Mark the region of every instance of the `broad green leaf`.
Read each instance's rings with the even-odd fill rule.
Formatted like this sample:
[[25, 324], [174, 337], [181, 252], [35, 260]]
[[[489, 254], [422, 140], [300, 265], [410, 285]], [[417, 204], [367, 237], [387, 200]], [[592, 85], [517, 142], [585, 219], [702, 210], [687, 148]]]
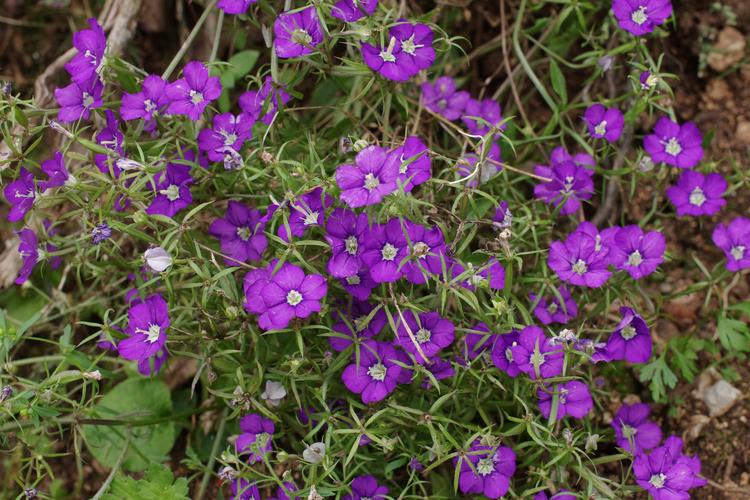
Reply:
[[164, 465], [152, 464], [147, 470], [143, 478], [139, 480], [119, 474], [114, 479], [107, 493], [103, 496], [103, 500], [129, 500], [133, 499], [148, 500], [185, 500], [189, 498], [188, 484], [186, 478], [178, 478], [175, 482], [172, 472]]

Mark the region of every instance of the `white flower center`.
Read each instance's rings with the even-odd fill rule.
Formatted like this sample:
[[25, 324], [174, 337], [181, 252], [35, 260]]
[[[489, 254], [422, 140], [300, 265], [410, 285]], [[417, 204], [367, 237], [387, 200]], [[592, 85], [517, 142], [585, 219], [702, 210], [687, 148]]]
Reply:
[[226, 133], [228, 132], [222, 130], [220, 133], [224, 138], [224, 146], [231, 146], [236, 142], [238, 138], [236, 134], [234, 133]]
[[621, 337], [625, 340], [629, 340], [633, 338], [637, 335], [637, 332], [634, 327], [633, 327], [629, 325], [623, 328], [620, 333]]
[[424, 242], [419, 241], [415, 244], [413, 248], [413, 254], [419, 258], [425, 258], [430, 251], [430, 247]]
[[565, 192], [569, 192], [572, 190], [574, 182], [574, 177], [572, 176], [567, 176], [565, 179], [564, 186], [564, 190]]
[[637, 429], [630, 426], [626, 424], [622, 424], [622, 431], [623, 435], [627, 438], [631, 438], [631, 439], [636, 435], [637, 431]]
[[698, 207], [700, 207], [705, 203], [706, 199], [705, 193], [700, 187], [696, 186], [690, 194], [689, 199], [689, 203]]
[[381, 362], [377, 362], [369, 367], [367, 373], [373, 380], [382, 382], [386, 377], [387, 372], [387, 368]]
[[572, 271], [577, 274], [581, 275], [585, 274], [588, 270], [588, 268], [586, 263], [583, 259], [579, 259], [573, 264], [572, 269]]
[[146, 112], [150, 114], [153, 113], [157, 106], [156, 105], [152, 100], [148, 99], [147, 98], [144, 102], [144, 107]]
[[480, 476], [486, 476], [492, 473], [495, 469], [495, 465], [492, 458], [488, 457], [479, 460], [477, 464], [477, 471]]
[[599, 136], [603, 136], [606, 134], [607, 128], [607, 121], [605, 120], [596, 125], [594, 129], [595, 134]]
[[250, 228], [246, 226], [242, 226], [244, 227], [239, 227], [236, 229], [236, 233], [238, 237], [244, 241], [248, 241], [250, 238], [252, 233], [251, 232]]
[[345, 248], [346, 252], [353, 256], [357, 254], [358, 250], [358, 241], [356, 236], [351, 235], [345, 239]]
[[87, 92], [83, 92], [82, 95], [82, 103], [84, 108], [88, 108], [93, 104], [94, 100], [93, 96], [92, 96]]
[[165, 195], [169, 201], [175, 201], [180, 198], [179, 191], [179, 186], [172, 184], [167, 187], [167, 188], [160, 191], [160, 194]]
[[401, 41], [401, 47], [402, 51], [410, 55], [414, 55], [417, 48], [421, 48], [425, 45], [415, 44], [413, 34], [411, 37], [405, 40]]
[[379, 180], [373, 173], [367, 173], [364, 179], [364, 186], [369, 192], [376, 188], [381, 184]]
[[379, 56], [383, 62], [389, 62], [391, 63], [396, 61], [396, 57], [392, 53], [395, 47], [396, 39], [395, 37], [391, 37], [389, 44], [386, 50], [380, 52]]
[[293, 31], [291, 38], [293, 42], [300, 45], [309, 46], [312, 42], [312, 37], [307, 31], [303, 29], [298, 28]]
[[544, 353], [540, 352], [537, 347], [534, 352], [530, 357], [530, 362], [534, 368], [536, 373], [539, 371], [539, 367], [545, 362], [545, 357]]
[[735, 260], [739, 260], [743, 259], [745, 254], [746, 248], [744, 245], [736, 245], [731, 248], [730, 252], [732, 256]]
[[676, 137], [671, 137], [667, 142], [665, 146], [666, 153], [672, 156], [676, 156], [680, 154], [683, 149]]
[[305, 226], [315, 225], [318, 223], [318, 219], [319, 213], [316, 211], [312, 211], [306, 214], [303, 222]]
[[641, 6], [636, 10], [632, 12], [631, 16], [631, 20], [636, 24], [640, 26], [644, 24], [648, 19], [646, 12], [647, 9], [646, 6]]
[[302, 294], [298, 291], [293, 289], [287, 293], [286, 302], [291, 306], [295, 306], [302, 302], [303, 298]]
[[427, 329], [423, 328], [421, 328], [416, 332], [415, 337], [417, 341], [421, 344], [424, 344], [430, 341], [431, 337], [431, 331]]
[[189, 93], [190, 98], [192, 103], [196, 105], [201, 103], [204, 101], [204, 97], [202, 93], [194, 90], [190, 90]]
[[145, 333], [147, 337], [147, 341], [152, 344], [156, 342], [159, 338], [161, 331], [159, 325], [149, 324], [148, 331]]
[[352, 285], [359, 285], [361, 282], [361, 278], [357, 275], [352, 275], [354, 276], [347, 277], [346, 280], [347, 284]]
[[547, 308], [547, 312], [550, 314], [555, 314], [558, 310], [558, 305], [555, 303], [553, 302], [549, 304]]
[[649, 483], [653, 485], [655, 489], [660, 489], [664, 487], [667, 477], [665, 474], [661, 473], [657, 474], [655, 474], [650, 478]]
[[505, 350], [505, 357], [508, 362], [512, 362], [514, 361], [511, 347], [507, 347]]
[[635, 267], [639, 266], [643, 261], [643, 258], [639, 250], [636, 250], [628, 256], [628, 265]]
[[386, 243], [382, 248], [381, 253], [382, 260], [387, 261], [393, 261], [397, 254], [397, 250], [395, 246], [390, 243]]

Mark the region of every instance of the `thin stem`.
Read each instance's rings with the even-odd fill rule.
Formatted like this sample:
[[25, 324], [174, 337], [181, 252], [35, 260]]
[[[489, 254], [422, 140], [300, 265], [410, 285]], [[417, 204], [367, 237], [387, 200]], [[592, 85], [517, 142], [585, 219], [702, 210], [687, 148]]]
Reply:
[[209, 14], [218, 0], [211, 0], [207, 5], [194, 27], [177, 53], [172, 60], [167, 68], [162, 75], [165, 80], [169, 78], [191, 45], [207, 18]]
[[92, 500], [98, 500], [105, 494], [113, 480], [121, 465], [125, 457], [128, 450], [129, 444], [129, 440], [126, 440], [121, 453], [118, 457], [109, 474], [105, 481], [97, 492], [92, 498]]
[[217, 57], [219, 45], [221, 40], [221, 34], [223, 26], [224, 16], [225, 14], [223, 10], [220, 10], [215, 31], [215, 35], [212, 50], [210, 55], [209, 62], [215, 61]]
[[220, 424], [211, 450], [210, 457], [207, 467], [201, 482], [197, 497], [197, 500], [201, 500], [205, 494], [210, 482], [212, 476], [213, 468], [222, 440], [226, 423], [227, 408], [222, 412]]

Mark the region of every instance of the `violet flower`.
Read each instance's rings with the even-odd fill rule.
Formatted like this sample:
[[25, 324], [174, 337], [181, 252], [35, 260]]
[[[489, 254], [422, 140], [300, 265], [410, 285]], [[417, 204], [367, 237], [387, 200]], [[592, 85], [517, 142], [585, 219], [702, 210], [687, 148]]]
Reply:
[[484, 136], [492, 130], [502, 130], [505, 128], [502, 124], [503, 119], [500, 105], [494, 100], [490, 98], [486, 98], [480, 101], [472, 98], [470, 98], [466, 103], [462, 117], [462, 120], [471, 134], [479, 136]]
[[456, 120], [463, 115], [467, 104], [470, 99], [470, 94], [465, 91], [457, 91], [455, 83], [451, 77], [445, 76], [439, 78], [433, 83], [426, 82], [421, 85], [421, 98], [422, 102], [427, 109], [444, 117], [449, 120]]
[[388, 487], [379, 485], [375, 477], [371, 475], [364, 475], [356, 477], [352, 482], [350, 486], [353, 493], [342, 496], [342, 500], [386, 500], [389, 491]]
[[659, 265], [663, 262], [666, 245], [664, 236], [661, 232], [655, 231], [644, 232], [638, 225], [631, 225], [622, 228], [616, 233], [610, 255], [611, 263], [621, 270], [625, 270], [635, 279], [639, 279], [653, 273]]
[[726, 268], [730, 271], [735, 272], [750, 267], [750, 219], [743, 217], [736, 217], [727, 225], [721, 223], [717, 225], [712, 234], [712, 240], [716, 246], [720, 248], [724, 253], [727, 259]]
[[702, 160], [704, 153], [702, 146], [702, 135], [695, 123], [689, 122], [680, 125], [666, 117], [662, 117], [656, 123], [651, 134], [644, 137], [643, 142], [644, 148], [654, 162], [660, 162], [681, 168], [693, 168]]
[[291, 13], [281, 13], [274, 22], [274, 42], [276, 54], [279, 58], [293, 58], [311, 54], [314, 48], [322, 42], [324, 37], [324, 32], [315, 7], [310, 6], [302, 10]]
[[581, 419], [589, 413], [593, 407], [593, 401], [587, 385], [580, 381], [574, 380], [565, 383], [557, 384], [554, 389], [548, 388], [539, 388], [537, 392], [539, 399], [539, 409], [544, 418], [549, 418], [551, 414], [554, 393], [558, 394], [556, 420], [562, 420], [565, 416], [569, 416], [579, 419]]
[[22, 261], [22, 265], [19, 271], [19, 274], [14, 283], [20, 285], [26, 282], [29, 278], [35, 266], [40, 259], [38, 243], [36, 234], [29, 228], [18, 231], [19, 242], [18, 251]]
[[564, 162], [553, 163], [551, 167], [538, 165], [533, 169], [536, 175], [549, 179], [548, 181], [538, 184], [534, 187], [534, 193], [536, 197], [559, 208], [559, 215], [568, 215], [577, 212], [581, 205], [581, 200], [588, 200], [593, 196], [594, 188], [591, 172], [586, 168], [582, 167], [571, 161], [562, 161]]
[[225, 217], [214, 220], [208, 230], [210, 235], [219, 240], [221, 250], [225, 257], [225, 262], [231, 266], [250, 261], [259, 261], [268, 245], [267, 238], [264, 233], [265, 225], [261, 220], [261, 213], [256, 209], [248, 207], [236, 201], [228, 201]]
[[468, 360], [473, 360], [478, 357], [483, 356], [494, 348], [494, 346], [497, 341], [497, 336], [491, 334], [488, 326], [484, 323], [479, 323], [472, 328], [472, 333], [467, 333], [464, 337], [464, 358]]
[[238, 154], [244, 143], [252, 137], [252, 129], [253, 123], [246, 115], [242, 114], [236, 116], [231, 113], [224, 113], [215, 116], [213, 120], [212, 127], [201, 130], [198, 136], [198, 146], [201, 151], [206, 151], [209, 160], [218, 162], [223, 161], [230, 150]]
[[533, 325], [525, 327], [519, 334], [518, 344], [511, 348], [512, 356], [520, 371], [526, 373], [531, 379], [556, 377], [562, 373], [564, 357], [561, 347], [552, 343], [539, 327]]
[[384, 171], [391, 172], [395, 169], [398, 173], [396, 180], [397, 185], [401, 187], [405, 193], [411, 192], [415, 186], [422, 184], [431, 178], [431, 160], [426, 146], [418, 136], [409, 136], [405, 141], [403, 145], [389, 152], [385, 161], [383, 168]]
[[92, 229], [90, 234], [93, 245], [98, 245], [111, 237], [112, 233], [111, 229], [106, 222], [99, 224]]
[[611, 143], [616, 142], [621, 136], [624, 124], [624, 118], [622, 112], [616, 108], [606, 108], [602, 105], [597, 103], [589, 107], [584, 113], [583, 117], [588, 127], [589, 133], [592, 137], [599, 139], [603, 138]]
[[689, 457], [682, 453], [683, 441], [675, 436], [670, 436], [663, 445], [652, 450], [650, 454], [641, 453], [636, 456], [633, 462], [633, 471], [638, 485], [645, 489], [655, 500], [665, 500], [686, 499], [690, 498], [688, 490], [706, 485], [707, 481], [699, 476], [701, 465], [700, 460], [697, 456]]
[[641, 453], [657, 446], [660, 442], [662, 437], [662, 433], [658, 424], [648, 420], [649, 415], [651, 410], [648, 404], [640, 403], [630, 405], [624, 404], [620, 406], [611, 424], [614, 430], [617, 446], [635, 454]]
[[193, 180], [190, 174], [191, 167], [187, 165], [183, 165], [169, 162], [166, 169], [159, 174], [156, 183], [156, 195], [149, 206], [146, 211], [149, 215], [160, 214], [168, 217], [172, 217], [192, 203], [192, 195], [190, 191], [190, 184], [192, 184]]
[[415, 284], [424, 284], [427, 280], [427, 276], [434, 275], [441, 275], [444, 263], [446, 267], [450, 267], [450, 259], [443, 234], [439, 227], [427, 228], [409, 221], [404, 221], [408, 238], [410, 243], [409, 250], [410, 259], [403, 264], [402, 271], [406, 280]]
[[103, 105], [102, 97], [103, 85], [97, 78], [79, 83], [74, 82], [63, 88], [56, 88], [54, 92], [56, 101], [60, 107], [57, 118], [60, 123], [68, 123], [76, 121], [80, 119], [85, 120], [89, 120], [91, 110], [99, 108]]
[[355, 208], [379, 203], [387, 195], [396, 190], [396, 178], [399, 174], [399, 167], [393, 162], [386, 162], [386, 153], [384, 149], [375, 145], [371, 145], [360, 151], [355, 157], [355, 165], [347, 164], [340, 165], [337, 169], [335, 175], [337, 184], [341, 189], [341, 198], [348, 206]]
[[[559, 296], [553, 294], [550, 300], [545, 297], [539, 298], [536, 306], [533, 311], [534, 315], [542, 324], [547, 325], [555, 323], [560, 324], [566, 324], [577, 316], [578, 310], [576, 303], [567, 287], [563, 286], [557, 288]], [[530, 294], [530, 299], [533, 303], [537, 298], [535, 294]]]
[[239, 424], [241, 433], [235, 442], [235, 448], [238, 454], [247, 456], [248, 463], [252, 464], [262, 462], [264, 457], [272, 450], [272, 443], [275, 426], [273, 421], [253, 412], [242, 417]]
[[551, 242], [548, 258], [548, 265], [558, 276], [562, 281], [573, 285], [597, 288], [601, 287], [609, 278], [611, 274], [608, 268], [608, 259], [609, 249], [603, 246], [593, 237], [582, 231], [574, 231], [568, 235], [564, 242], [557, 241]]
[[[455, 370], [450, 361], [434, 358], [425, 367], [436, 380], [444, 380], [455, 376]], [[424, 389], [428, 390], [432, 388], [432, 382], [430, 377], [426, 376], [425, 375], [420, 386]]]
[[404, 19], [400, 19], [390, 30], [389, 35], [396, 39], [401, 51], [402, 56], [408, 61], [410, 66], [416, 69], [415, 73], [428, 68], [433, 64], [436, 56], [435, 50], [432, 46], [434, 34], [431, 28], [425, 24], [417, 23], [411, 23]]
[[[284, 86], [275, 83], [269, 75], [264, 80], [260, 90], [253, 90], [244, 92], [239, 98], [238, 102], [242, 112], [246, 115], [253, 121], [260, 119], [265, 125], [270, 125], [274, 119], [280, 107], [288, 103], [291, 99], [291, 95], [285, 90]], [[265, 106], [266, 113], [262, 114]]]
[[652, 340], [649, 327], [643, 319], [632, 309], [628, 307], [621, 307], [620, 312], [622, 315], [622, 319], [608, 340], [606, 348], [607, 354], [611, 360], [625, 360], [631, 363], [646, 363], [650, 359], [652, 352]]
[[106, 38], [103, 29], [93, 17], [88, 20], [90, 28], [76, 32], [73, 36], [73, 45], [78, 51], [74, 57], [64, 66], [74, 82], [84, 87], [88, 83], [98, 79], [106, 48]]
[[347, 366], [342, 373], [342, 380], [347, 389], [356, 394], [360, 394], [363, 403], [367, 404], [379, 402], [395, 390], [398, 378], [403, 368], [397, 364], [398, 358], [395, 348], [390, 344], [369, 340], [360, 345], [358, 361], [354, 354], [352, 358], [353, 363]]
[[365, 248], [361, 256], [363, 264], [370, 270], [370, 274], [375, 283], [391, 282], [395, 281], [401, 277], [403, 273], [401, 263], [408, 255], [409, 250], [405, 235], [402, 229], [400, 220], [394, 218], [383, 224], [378, 224], [372, 227], [365, 238]]
[[234, 15], [245, 14], [248, 9], [250, 5], [255, 4], [258, 0], [218, 0], [216, 6], [227, 14]]
[[397, 332], [396, 343], [406, 351], [412, 354], [419, 364], [424, 364], [437, 355], [440, 351], [453, 343], [455, 327], [449, 320], [443, 318], [436, 312], [424, 312], [416, 316], [412, 311], [407, 309], [397, 318], [396, 325]]
[[533, 500], [577, 500], [578, 498], [577, 496], [563, 489], [552, 495], [551, 497], [546, 494], [546, 492], [542, 491], [534, 495]]
[[183, 69], [183, 77], [166, 86], [166, 95], [170, 100], [167, 112], [176, 115], [186, 115], [193, 121], [198, 121], [206, 107], [213, 101], [219, 98], [222, 88], [219, 77], [210, 77], [208, 70], [204, 64], [198, 61], [192, 61], [187, 63]]
[[140, 359], [137, 364], [137, 368], [140, 374], [144, 376], [149, 376], [157, 374], [165, 363], [168, 357], [168, 353], [166, 349], [159, 350], [153, 356]]
[[260, 292], [267, 309], [259, 316], [258, 325], [265, 330], [277, 330], [286, 328], [293, 318], [306, 318], [321, 309], [321, 300], [327, 294], [327, 283], [323, 276], [316, 274], [306, 275], [302, 269], [295, 265], [285, 262], [267, 282]]
[[338, 0], [331, 9], [331, 16], [346, 22], [355, 22], [365, 17], [371, 16], [377, 8], [378, 0]]
[[494, 177], [501, 168], [499, 164], [501, 157], [501, 152], [499, 144], [492, 142], [486, 156], [484, 155], [485, 147], [481, 148], [480, 154], [470, 153], [466, 154], [460, 158], [457, 164], [457, 169], [461, 180], [465, 180], [468, 187], [474, 188], [481, 184], [485, 183]]
[[727, 188], [727, 183], [723, 176], [717, 173], [710, 173], [705, 175], [693, 170], [684, 170], [680, 176], [676, 184], [666, 189], [666, 196], [675, 207], [678, 216], [689, 216], [714, 215], [727, 204], [723, 197]]
[[503, 229], [510, 228], [512, 225], [513, 215], [509, 208], [509, 204], [505, 201], [502, 201], [498, 207], [497, 207], [493, 216], [493, 226], [499, 229]]
[[124, 165], [121, 160], [125, 155], [123, 148], [124, 137], [119, 128], [119, 123], [114, 112], [110, 110], [105, 110], [106, 122], [106, 126], [96, 134], [95, 138], [97, 143], [107, 149], [111, 154], [96, 153], [94, 156], [94, 161], [100, 171], [105, 174], [109, 174], [111, 165], [113, 177], [118, 178], [122, 172]]
[[41, 169], [48, 177], [48, 179], [39, 183], [39, 189], [44, 190], [65, 185], [71, 178], [65, 166], [63, 156], [60, 151], [55, 151], [53, 158], [44, 161], [41, 165]]
[[334, 312], [334, 317], [337, 321], [332, 327], [333, 331], [342, 335], [338, 336], [328, 336], [328, 342], [333, 350], [339, 352], [343, 351], [349, 347], [352, 343], [353, 339], [368, 340], [374, 337], [381, 332], [388, 320], [383, 307], [379, 308], [374, 314], [375, 307], [373, 304], [363, 301], [357, 301], [351, 305], [346, 314], [342, 314], [338, 312]]
[[340, 282], [345, 290], [353, 297], [357, 300], [363, 301], [369, 298], [372, 290], [378, 285], [372, 278], [368, 269], [362, 266], [354, 275], [339, 279]]
[[168, 305], [160, 294], [154, 294], [141, 301], [135, 301], [128, 311], [128, 326], [126, 332], [129, 337], [119, 342], [117, 350], [124, 359], [140, 361], [153, 356], [163, 349], [167, 339], [166, 331], [170, 325], [170, 319], [168, 313]]
[[123, 93], [120, 111], [121, 118], [126, 121], [141, 119], [145, 121], [147, 130], [153, 129], [156, 126], [154, 121], [157, 115], [163, 113], [170, 104], [170, 100], [166, 93], [168, 82], [157, 75], [149, 75], [144, 80], [142, 84], [142, 90], [133, 94], [127, 93]]
[[35, 203], [37, 195], [33, 174], [24, 168], [20, 168], [18, 179], [6, 185], [3, 192], [6, 200], [11, 206], [8, 216], [9, 222], [16, 222], [22, 220]]
[[612, 5], [612, 10], [620, 28], [627, 31], [636, 36], [641, 36], [652, 32], [656, 26], [664, 23], [672, 14], [672, 7], [671, 0], [613, 0]]
[[365, 241], [365, 236], [368, 230], [369, 221], [366, 213], [358, 214], [346, 209], [335, 208], [326, 221], [326, 239], [331, 247], [332, 256], [328, 262], [327, 269], [330, 274], [338, 279], [356, 275], [361, 266], [361, 256]]
[[460, 467], [459, 478], [459, 487], [462, 493], [484, 495], [489, 498], [496, 499], [505, 495], [509, 489], [510, 481], [516, 470], [516, 455], [510, 447], [505, 446], [501, 447], [485, 445], [477, 438], [461, 458], [457, 457], [453, 458], [454, 467]]
[[513, 348], [518, 345], [519, 333], [516, 329], [510, 332], [492, 337], [494, 341], [491, 347], [491, 358], [494, 365], [500, 370], [504, 372], [512, 378], [515, 378], [521, 371], [513, 356]]
[[252, 314], [261, 315], [268, 310], [265, 300], [261, 294], [264, 288], [269, 282], [273, 272], [279, 261], [275, 259], [270, 262], [266, 268], [253, 269], [247, 272], [243, 280], [243, 287], [245, 298], [244, 306], [247, 311]]
[[333, 203], [333, 199], [328, 195], [324, 193], [322, 188], [318, 187], [300, 196], [294, 201], [289, 203], [290, 209], [290, 214], [288, 220], [289, 232], [283, 224], [278, 227], [277, 234], [282, 240], [287, 241], [293, 237], [302, 237], [308, 229], [317, 226], [322, 226], [325, 220], [325, 209]]
[[242, 478], [239, 478], [232, 480], [231, 487], [232, 500], [259, 500], [261, 497], [260, 492], [256, 484], [248, 481]]

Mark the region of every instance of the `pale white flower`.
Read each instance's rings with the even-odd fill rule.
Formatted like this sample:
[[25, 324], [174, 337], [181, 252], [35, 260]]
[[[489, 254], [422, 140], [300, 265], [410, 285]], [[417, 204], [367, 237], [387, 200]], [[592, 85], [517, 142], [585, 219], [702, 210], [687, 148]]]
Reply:
[[325, 456], [326, 448], [325, 444], [321, 442], [316, 442], [307, 447], [304, 451], [302, 455], [304, 460], [311, 463], [318, 464], [322, 462]]
[[266, 384], [264, 392], [260, 396], [268, 405], [274, 407], [278, 407], [281, 401], [287, 394], [287, 392], [284, 387], [280, 382], [268, 380]]
[[156, 272], [162, 272], [169, 268], [172, 264], [172, 258], [168, 252], [161, 247], [155, 247], [147, 250], [144, 254], [145, 261], [150, 269]]

